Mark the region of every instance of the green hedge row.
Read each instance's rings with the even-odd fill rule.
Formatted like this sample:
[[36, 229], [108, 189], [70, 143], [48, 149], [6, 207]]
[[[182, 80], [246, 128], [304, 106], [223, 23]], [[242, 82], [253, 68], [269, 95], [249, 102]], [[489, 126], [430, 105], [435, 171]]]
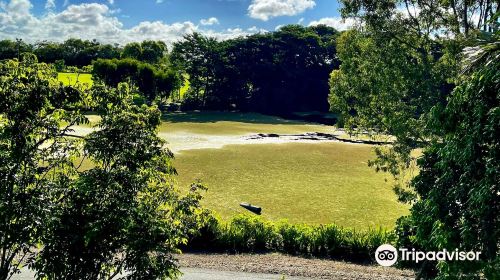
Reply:
[[198, 250], [237, 253], [248, 252], [279, 252], [287, 254], [339, 259], [350, 261], [369, 263], [374, 262], [374, 252], [380, 244], [395, 243], [396, 237], [393, 232], [380, 229], [373, 229], [362, 231], [351, 229], [343, 228], [333, 224], [325, 225], [315, 225], [291, 224], [285, 221], [275, 222], [267, 221], [257, 216], [239, 215], [229, 221], [225, 221], [217, 217], [210, 215], [201, 231], [190, 239], [185, 250]]

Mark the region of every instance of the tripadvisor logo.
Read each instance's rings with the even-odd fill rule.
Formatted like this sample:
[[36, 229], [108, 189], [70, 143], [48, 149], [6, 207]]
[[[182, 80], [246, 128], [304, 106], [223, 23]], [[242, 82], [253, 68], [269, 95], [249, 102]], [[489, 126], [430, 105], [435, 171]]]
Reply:
[[376, 249], [375, 258], [378, 264], [386, 267], [394, 265], [398, 260], [407, 261], [411, 261], [418, 263], [425, 260], [436, 261], [478, 261], [480, 257], [481, 252], [475, 252], [471, 251], [467, 252], [455, 250], [451, 251], [444, 249], [440, 251], [431, 251], [427, 252], [417, 251], [414, 249], [411, 250], [404, 248], [397, 249], [391, 245], [387, 244], [383, 244]]

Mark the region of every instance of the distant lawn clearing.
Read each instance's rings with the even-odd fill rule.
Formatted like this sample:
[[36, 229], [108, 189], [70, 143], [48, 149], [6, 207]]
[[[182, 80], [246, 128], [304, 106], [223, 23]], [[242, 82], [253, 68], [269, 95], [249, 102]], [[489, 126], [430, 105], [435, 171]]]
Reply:
[[178, 155], [174, 163], [179, 173], [178, 180], [183, 186], [200, 177], [209, 188], [203, 205], [215, 210], [225, 218], [247, 211], [239, 206], [239, 202], [249, 202], [263, 207], [263, 216], [271, 220], [286, 219], [294, 223], [335, 223], [343, 226], [363, 229], [382, 226], [390, 229], [397, 218], [408, 213], [406, 206], [398, 203], [390, 182], [384, 181], [390, 175], [378, 173], [367, 166], [367, 160], [373, 157], [371, 147], [366, 145], [335, 143], [305, 144], [298, 143], [288, 144], [233, 145], [218, 149], [209, 149], [184, 151]]
[[58, 80], [62, 82], [66, 86], [70, 85], [74, 85], [78, 83], [80, 83], [88, 86], [92, 86], [93, 83], [91, 74], [79, 73], [58, 73]]

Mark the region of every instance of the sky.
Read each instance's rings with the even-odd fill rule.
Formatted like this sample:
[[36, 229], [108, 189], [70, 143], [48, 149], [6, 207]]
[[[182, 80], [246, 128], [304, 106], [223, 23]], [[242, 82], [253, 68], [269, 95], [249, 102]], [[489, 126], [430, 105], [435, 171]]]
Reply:
[[342, 31], [353, 25], [350, 20], [343, 21], [339, 14], [340, 4], [335, 0], [86, 0], [0, 0], [0, 39], [11, 39], [20, 38], [28, 42], [49, 41], [62, 41], [69, 38], [94, 39], [104, 43], [115, 43], [123, 45], [129, 42], [146, 40], [161, 40], [170, 45], [186, 34], [197, 32], [222, 40], [260, 32], [273, 31], [286, 24], [301, 24], [305, 26], [326, 24]]

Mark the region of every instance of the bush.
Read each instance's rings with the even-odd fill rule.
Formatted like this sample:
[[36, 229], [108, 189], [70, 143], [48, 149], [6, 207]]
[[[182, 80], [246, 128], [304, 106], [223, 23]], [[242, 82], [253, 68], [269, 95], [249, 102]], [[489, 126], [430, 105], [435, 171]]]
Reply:
[[394, 232], [381, 229], [373, 229], [362, 231], [340, 227], [333, 224], [323, 225], [290, 224], [286, 220], [274, 223], [255, 216], [239, 215], [229, 221], [225, 221], [213, 215], [208, 215], [205, 220], [204, 226], [198, 235], [192, 236], [186, 248], [188, 250], [204, 250], [235, 253], [248, 252], [278, 252], [295, 255], [322, 257], [367, 263], [373, 261], [373, 255], [377, 247], [382, 244], [395, 242]]

